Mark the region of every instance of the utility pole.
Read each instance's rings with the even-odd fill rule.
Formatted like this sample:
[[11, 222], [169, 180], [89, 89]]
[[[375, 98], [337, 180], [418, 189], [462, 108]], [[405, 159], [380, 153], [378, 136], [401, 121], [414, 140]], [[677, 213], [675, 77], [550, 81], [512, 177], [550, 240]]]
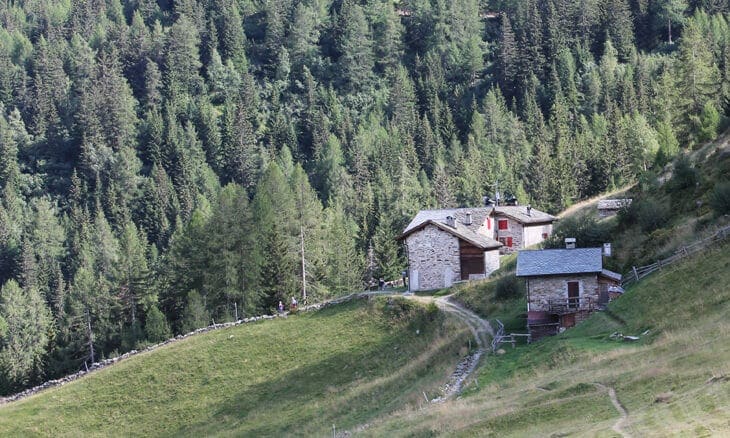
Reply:
[[88, 306], [85, 310], [87, 321], [88, 337], [88, 341], [90, 352], [90, 356], [92, 365], [95, 361], [95, 354], [93, 344], [93, 333], [92, 329], [90, 316], [88, 308]]
[[306, 271], [305, 253], [303, 225], [300, 225], [300, 243], [301, 259], [302, 281], [302, 303], [306, 305], [307, 299]]
[[495, 206], [499, 206], [500, 197], [499, 190], [499, 182], [497, 179], [492, 186], [495, 188]]

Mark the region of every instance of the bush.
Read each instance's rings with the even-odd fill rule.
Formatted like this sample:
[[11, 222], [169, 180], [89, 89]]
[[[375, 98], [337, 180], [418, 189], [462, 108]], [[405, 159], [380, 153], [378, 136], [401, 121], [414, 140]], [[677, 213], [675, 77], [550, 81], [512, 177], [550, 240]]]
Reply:
[[206, 326], [210, 324], [210, 315], [207, 310], [203, 299], [199, 293], [195, 290], [191, 290], [188, 294], [187, 303], [182, 315], [181, 326], [181, 333], [187, 333]]
[[647, 199], [636, 204], [636, 218], [639, 226], [644, 232], [649, 233], [660, 228], [667, 223], [670, 214], [670, 210], [664, 203], [651, 199]]
[[576, 238], [578, 247], [601, 247], [603, 243], [610, 242], [614, 232], [614, 227], [612, 222], [598, 222], [595, 218], [587, 216], [573, 218], [567, 218], [559, 222], [554, 233], [543, 245], [547, 248], [564, 248], [564, 238], [571, 237]]
[[[683, 157], [676, 161], [672, 177], [665, 187], [666, 191], [674, 196], [677, 192], [695, 187], [699, 181], [699, 175], [696, 169], [691, 164], [687, 158]], [[684, 194], [679, 194], [679, 196], [684, 196]]]
[[146, 318], [145, 330], [147, 338], [150, 342], [161, 342], [169, 339], [172, 335], [168, 324], [165, 317], [159, 309], [154, 305], [149, 308]]
[[710, 195], [710, 204], [716, 214], [721, 215], [730, 214], [730, 181], [728, 182], [723, 182], [716, 184], [713, 191]]
[[523, 283], [517, 279], [516, 275], [508, 275], [498, 279], [496, 286], [495, 297], [499, 300], [506, 300], [518, 298], [522, 296], [524, 292]]

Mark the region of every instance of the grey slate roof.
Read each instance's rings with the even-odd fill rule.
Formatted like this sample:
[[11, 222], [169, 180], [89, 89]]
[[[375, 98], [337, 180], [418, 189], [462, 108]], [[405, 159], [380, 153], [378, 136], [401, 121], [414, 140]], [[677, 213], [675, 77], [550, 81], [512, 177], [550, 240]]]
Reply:
[[527, 206], [499, 206], [495, 207], [495, 216], [504, 215], [510, 217], [523, 224], [535, 224], [552, 222], [558, 219], [557, 218], [544, 212], [531, 208], [529, 215], [528, 213]]
[[[495, 249], [503, 245], [493, 239], [478, 233], [478, 229], [484, 224], [486, 218], [491, 211], [491, 207], [480, 207], [478, 208], [467, 208], [435, 210], [421, 210], [405, 229], [403, 233], [398, 239], [402, 239], [414, 232], [430, 224], [435, 226], [442, 230], [483, 249]], [[463, 223], [467, 212], [472, 213], [472, 225], [467, 225]], [[446, 224], [447, 215], [455, 218], [455, 229]]]
[[[492, 207], [479, 207], [475, 208], [461, 208], [433, 210], [420, 210], [417, 214], [404, 230], [403, 235], [427, 221], [431, 220], [437, 222], [446, 223], [447, 216], [451, 216], [455, 218], [457, 223], [461, 223], [463, 226], [475, 232], [484, 224], [486, 218], [491, 211]], [[467, 212], [472, 212], [472, 225], [464, 225], [463, 224]]]
[[622, 277], [622, 274], [611, 271], [607, 269], [602, 269], [601, 274], [602, 275], [608, 278], [612, 279], [616, 281], [621, 281]]
[[574, 249], [521, 250], [518, 254], [516, 275], [521, 277], [528, 276], [558, 275], [565, 274], [590, 273], [598, 273], [602, 271], [602, 248], [577, 248]]
[[488, 207], [462, 208], [431, 210], [421, 210], [417, 214], [404, 230], [403, 234], [409, 233], [412, 229], [417, 227], [429, 220], [445, 223], [447, 216], [455, 217], [457, 223], [463, 223], [467, 212], [472, 213], [472, 225], [464, 225], [469, 229], [475, 232], [484, 224], [486, 218], [494, 213], [495, 216], [503, 215], [508, 216], [524, 224], [537, 223], [543, 223], [555, 221], [556, 217], [532, 208], [528, 216], [526, 206], [490, 206]]
[[598, 201], [597, 206], [598, 210], [618, 210], [631, 204], [632, 200], [631, 198], [626, 198], [622, 199], [610, 199], [602, 200]]
[[470, 243], [477, 247], [485, 250], [498, 248], [502, 246], [500, 242], [472, 231], [464, 225], [460, 223], [456, 222], [456, 228], [453, 228], [445, 223], [432, 220], [428, 220], [415, 227], [410, 228], [409, 230], [398, 237], [398, 240], [403, 239], [412, 233], [417, 231], [428, 225], [433, 225], [444, 231]]

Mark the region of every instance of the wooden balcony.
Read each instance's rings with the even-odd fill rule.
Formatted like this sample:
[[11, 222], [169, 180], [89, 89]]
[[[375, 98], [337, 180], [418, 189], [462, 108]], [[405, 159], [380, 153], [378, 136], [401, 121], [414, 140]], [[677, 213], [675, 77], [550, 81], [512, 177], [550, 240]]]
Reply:
[[596, 310], [596, 303], [593, 297], [577, 297], [575, 298], [569, 298], [553, 299], [548, 301], [549, 308], [548, 312], [552, 314], [561, 315], [583, 311], [591, 311]]

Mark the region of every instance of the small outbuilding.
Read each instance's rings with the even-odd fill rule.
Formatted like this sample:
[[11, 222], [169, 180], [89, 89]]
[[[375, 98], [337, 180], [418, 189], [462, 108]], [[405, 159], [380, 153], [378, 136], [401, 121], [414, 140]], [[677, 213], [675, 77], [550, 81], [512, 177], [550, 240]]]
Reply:
[[628, 198], [622, 199], [610, 199], [602, 200], [598, 201], [597, 205], [598, 217], [601, 218], [610, 217], [615, 215], [622, 209], [631, 205], [632, 199]]
[[518, 253], [516, 276], [526, 279], [528, 328], [532, 340], [536, 340], [544, 336], [556, 334], [566, 328], [571, 327], [587, 318], [592, 312], [603, 309], [620, 287], [621, 275], [603, 268], [602, 257], [602, 248], [576, 248], [568, 249], [524, 250]]

